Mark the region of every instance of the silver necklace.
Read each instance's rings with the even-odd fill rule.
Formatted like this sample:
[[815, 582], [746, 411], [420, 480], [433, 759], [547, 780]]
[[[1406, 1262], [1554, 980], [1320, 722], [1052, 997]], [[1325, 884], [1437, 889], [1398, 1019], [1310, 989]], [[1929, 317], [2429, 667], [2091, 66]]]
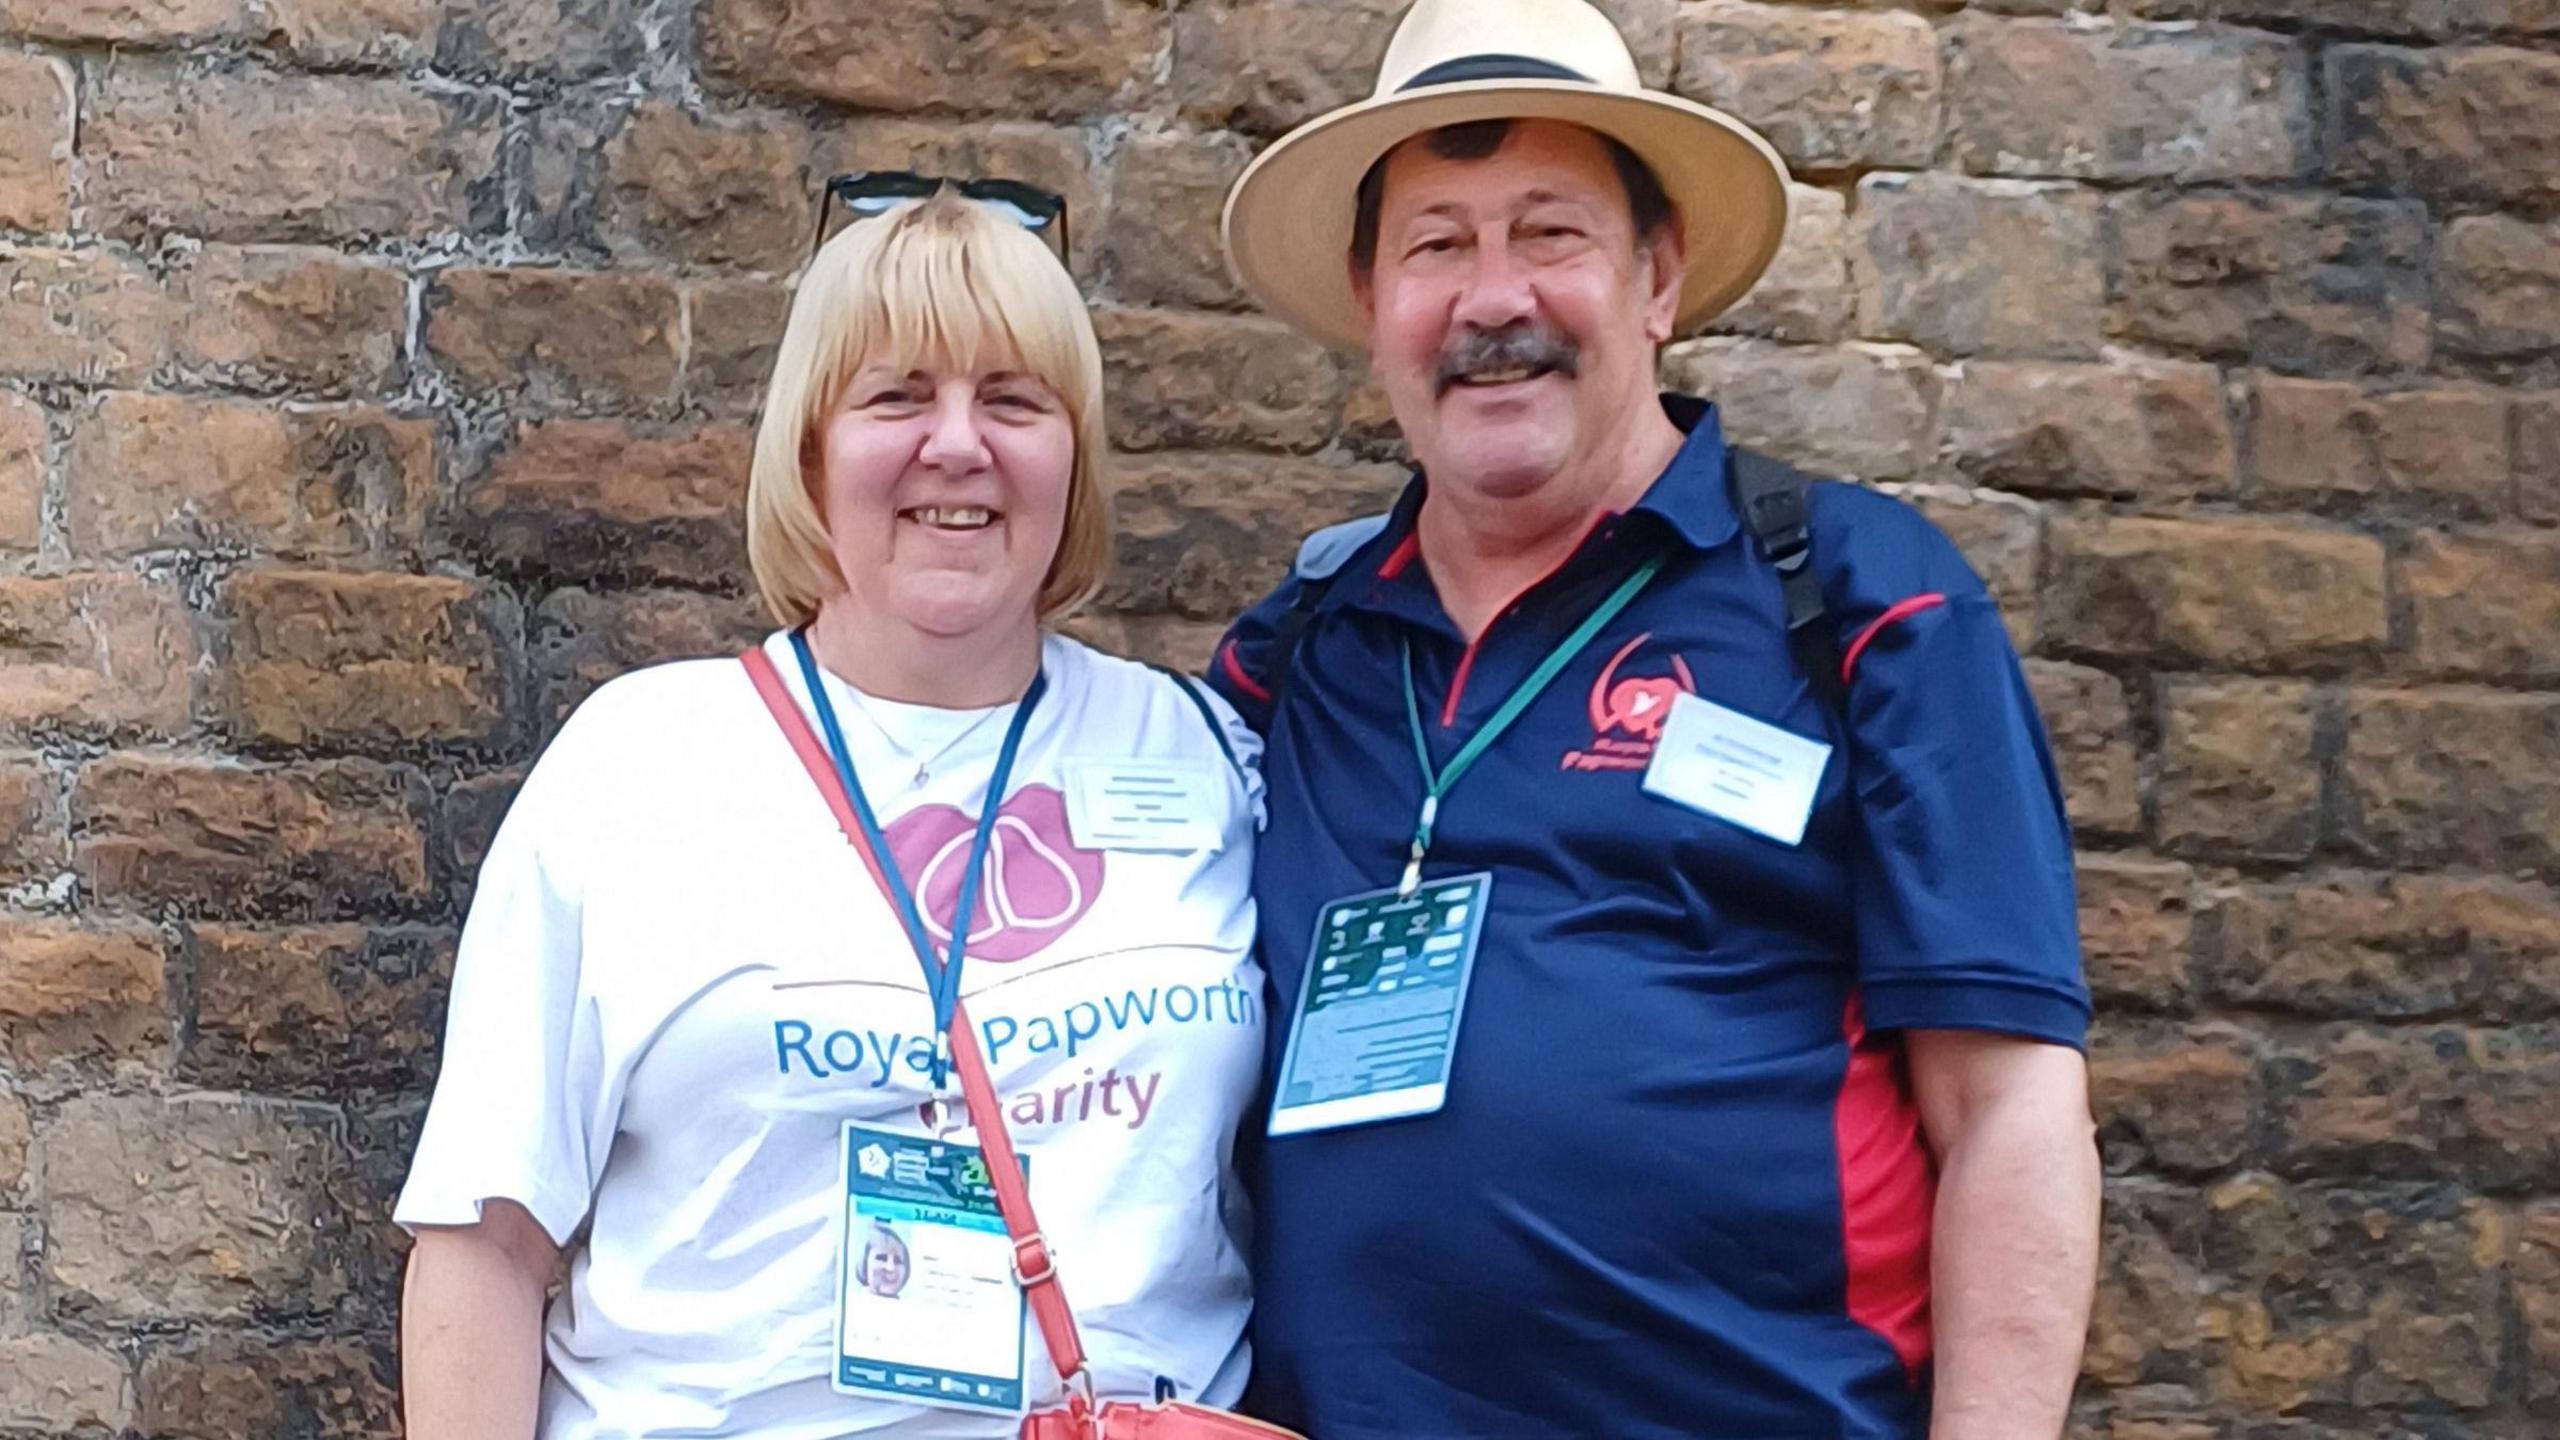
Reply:
[[1000, 706], [984, 711], [930, 751], [923, 751], [902, 742], [872, 709], [872, 698], [849, 684], [843, 688], [870, 728], [902, 763], [914, 767], [910, 788], [921, 788], [932, 779], [932, 767], [945, 755], [973, 735], [1005, 707]]

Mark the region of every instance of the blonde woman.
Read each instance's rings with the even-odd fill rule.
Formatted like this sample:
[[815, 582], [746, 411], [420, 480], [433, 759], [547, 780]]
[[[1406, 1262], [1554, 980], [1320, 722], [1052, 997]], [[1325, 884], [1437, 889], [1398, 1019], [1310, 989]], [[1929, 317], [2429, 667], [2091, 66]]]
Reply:
[[[849, 1124], [877, 1134], [968, 1144], [941, 1027], [957, 1014], [985, 1057], [1075, 1302], [1101, 1393], [1231, 1404], [1243, 1386], [1248, 1285], [1237, 1242], [1230, 1148], [1262, 1054], [1261, 974], [1251, 955], [1256, 742], [1224, 706], [1170, 675], [1094, 652], [1049, 628], [1097, 589], [1108, 555], [1099, 352], [1077, 289], [1047, 244], [1063, 216], [997, 185], [866, 175], [830, 186], [857, 221], [818, 249], [799, 287], [767, 392], [746, 510], [754, 578], [782, 627], [762, 648], [876, 815], [883, 849], [955, 984], [938, 994], [900, 911], [855, 863], [820, 794], [734, 659], [663, 664], [606, 684], [570, 720], [530, 775], [485, 863], [459, 953], [441, 1076], [396, 1218], [415, 1233], [402, 1325], [411, 1440], [1013, 1435], [1019, 1416], [849, 1387], [839, 1333], [865, 1314], [905, 1317], [891, 1339], [930, 1348], [970, 1303], [966, 1255], [903, 1222], [897, 1300], [880, 1299], [847, 1207]], [[1133, 845], [1073, 792], [1134, 762], [1195, 779], [1174, 834]], [[1055, 1404], [1060, 1382], [1038, 1343], [1021, 1344], [1021, 1407]]]

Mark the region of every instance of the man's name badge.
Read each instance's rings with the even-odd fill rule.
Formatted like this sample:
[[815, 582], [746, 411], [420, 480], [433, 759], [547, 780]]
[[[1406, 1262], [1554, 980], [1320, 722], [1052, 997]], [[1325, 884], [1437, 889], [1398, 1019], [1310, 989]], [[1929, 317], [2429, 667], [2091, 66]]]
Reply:
[[1223, 840], [1219, 809], [1224, 797], [1223, 777], [1205, 763], [1069, 756], [1063, 764], [1070, 835], [1079, 848], [1196, 852], [1217, 850]]
[[1641, 784], [1645, 791], [1793, 847], [1801, 842], [1831, 747], [1686, 693], [1674, 698], [1653, 757]]
[[848, 1124], [842, 1128], [843, 1230], [839, 1251], [836, 1361], [832, 1384], [839, 1393], [969, 1410], [1017, 1413], [1024, 1410], [1023, 1339], [1026, 1302], [1013, 1270], [1013, 1253], [982, 1154], [975, 1147]]
[[1445, 1104], [1461, 1017], [1486, 913], [1492, 875], [1480, 873], [1425, 882], [1407, 897], [1394, 888], [1332, 901], [1321, 909], [1278, 1081], [1267, 1133], [1279, 1136], [1431, 1113]]

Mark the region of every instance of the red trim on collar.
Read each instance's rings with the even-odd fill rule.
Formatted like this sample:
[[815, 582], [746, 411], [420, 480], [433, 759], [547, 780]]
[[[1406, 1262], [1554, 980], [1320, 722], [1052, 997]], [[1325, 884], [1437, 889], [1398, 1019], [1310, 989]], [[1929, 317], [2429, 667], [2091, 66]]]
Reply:
[[1395, 579], [1410, 563], [1418, 553], [1418, 531], [1412, 531], [1393, 549], [1377, 571], [1379, 579]]
[[1914, 596], [1898, 602], [1888, 608], [1858, 634], [1844, 655], [1841, 666], [1841, 680], [1845, 684], [1851, 680], [1857, 662], [1865, 648], [1886, 627], [1921, 612], [1943, 606], [1947, 598], [1941, 593], [1931, 592]]

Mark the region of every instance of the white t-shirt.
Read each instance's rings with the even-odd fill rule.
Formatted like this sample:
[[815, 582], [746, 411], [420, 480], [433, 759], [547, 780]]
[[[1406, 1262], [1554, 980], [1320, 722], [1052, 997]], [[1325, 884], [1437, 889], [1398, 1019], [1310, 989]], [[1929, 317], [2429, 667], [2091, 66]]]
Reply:
[[[395, 1219], [405, 1226], [471, 1224], [489, 1197], [519, 1201], [573, 1255], [568, 1284], [547, 1315], [542, 1440], [659, 1436], [1012, 1436], [1018, 1421], [839, 1395], [831, 1389], [843, 1121], [924, 1131], [933, 1025], [919, 965], [890, 910], [735, 659], [666, 664], [614, 680], [578, 708], [529, 777], [487, 856], [459, 952], [440, 1078]], [[1211, 696], [1242, 775], [1173, 678], [1053, 636], [1042, 651], [1049, 690], [1029, 721], [998, 828], [961, 984], [1103, 1394], [1146, 1399], [1163, 1376], [1182, 1398], [1231, 1405], [1245, 1381], [1248, 1290], [1230, 1149], [1257, 1078], [1265, 1014], [1249, 884], [1259, 808], [1258, 741]], [[828, 677], [849, 752], [930, 924], [946, 935], [974, 823], [1013, 707], [954, 716], [860, 696]], [[1077, 755], [1182, 760], [1200, 765], [1223, 844], [1209, 853], [1080, 849], [1067, 832], [1063, 765]], [[1057, 1378], [1034, 1327], [1026, 1325], [1025, 1366], [1035, 1407], [1057, 1399]], [[766, 646], [806, 709], [786, 636]]]

